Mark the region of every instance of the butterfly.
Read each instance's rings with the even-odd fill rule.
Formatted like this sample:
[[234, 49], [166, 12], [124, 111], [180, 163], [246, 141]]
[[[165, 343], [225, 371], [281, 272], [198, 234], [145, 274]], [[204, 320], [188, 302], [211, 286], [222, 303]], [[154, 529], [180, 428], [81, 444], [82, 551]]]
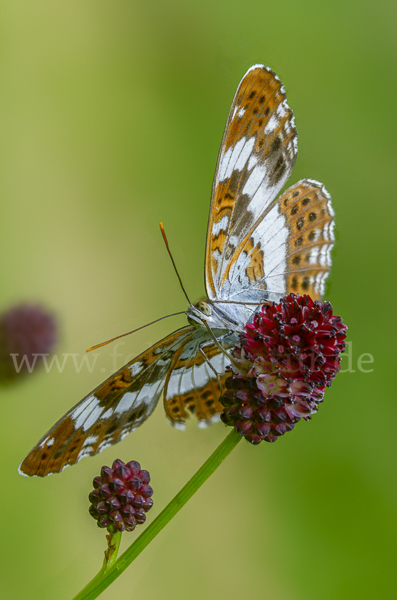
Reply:
[[276, 198], [289, 177], [297, 157], [297, 134], [292, 111], [287, 103], [284, 87], [275, 73], [265, 65], [254, 65], [246, 73], [238, 86], [226, 125], [214, 178], [206, 244], [205, 273], [206, 298], [189, 307], [186, 312], [189, 324], [169, 335], [132, 360], [95, 389], [64, 415], [38, 443], [21, 463], [19, 473], [28, 476], [43, 476], [60, 471], [89, 455], [93, 455], [118, 442], [148, 419], [163, 393], [166, 416], [177, 427], [181, 427], [192, 412], [203, 426], [218, 417], [223, 408], [219, 400], [228, 359], [223, 351], [235, 345], [244, 326], [252, 317], [259, 305], [275, 301], [292, 292], [309, 294], [313, 299], [321, 298], [331, 263], [334, 217], [330, 196], [321, 183], [310, 179], [301, 180]]

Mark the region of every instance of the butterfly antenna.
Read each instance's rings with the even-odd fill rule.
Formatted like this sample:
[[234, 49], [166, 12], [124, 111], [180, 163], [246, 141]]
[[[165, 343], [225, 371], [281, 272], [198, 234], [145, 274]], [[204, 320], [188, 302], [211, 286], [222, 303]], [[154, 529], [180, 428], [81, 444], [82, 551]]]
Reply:
[[171, 260], [178, 279], [183, 292], [190, 306], [192, 306], [192, 304], [183, 285], [181, 278], [179, 274], [175, 263], [171, 252], [169, 247], [167, 238], [165, 232], [164, 227], [162, 222], [160, 222], [160, 229], [169, 255]]
[[179, 312], [173, 313], [162, 317], [144, 325], [137, 328], [129, 332], [120, 335], [113, 338], [109, 340], [93, 346], [86, 350], [86, 353], [104, 346], [116, 340], [129, 335], [149, 326], [162, 320], [169, 317], [178, 315], [182, 314], [186, 314], [184, 310]]

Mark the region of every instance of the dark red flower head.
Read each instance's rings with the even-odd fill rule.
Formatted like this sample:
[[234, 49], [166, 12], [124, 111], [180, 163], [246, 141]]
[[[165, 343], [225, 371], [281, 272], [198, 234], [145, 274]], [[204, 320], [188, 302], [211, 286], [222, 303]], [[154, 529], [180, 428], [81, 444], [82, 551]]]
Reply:
[[248, 323], [245, 329], [243, 346], [245, 350], [254, 360], [261, 357], [270, 362], [286, 379], [301, 377], [306, 381], [321, 385], [330, 385], [331, 381], [339, 370], [340, 354], [347, 347], [344, 341], [347, 328], [340, 317], [333, 316], [331, 303], [314, 301], [308, 295], [300, 296], [291, 294], [281, 299], [280, 303], [269, 306], [263, 306], [255, 316], [253, 323]]
[[136, 525], [144, 523], [146, 519], [146, 513], [153, 505], [152, 495], [154, 489], [149, 485], [150, 479], [149, 471], [141, 470], [140, 464], [135, 461], [131, 461], [126, 464], [120, 460], [115, 460], [111, 468], [104, 466], [101, 470], [101, 475], [93, 480], [94, 489], [89, 496], [91, 504], [89, 511], [92, 517], [97, 520], [97, 525], [102, 528], [107, 528], [109, 532], [120, 531], [131, 531], [135, 529]]
[[56, 323], [54, 317], [41, 307], [33, 304], [24, 304], [12, 308], [0, 316], [0, 381], [8, 381], [14, 379], [20, 375], [30, 372], [40, 364], [43, 356], [50, 353], [56, 341]]
[[346, 328], [340, 317], [333, 316], [331, 303], [314, 301], [308, 296], [290, 294], [277, 304], [262, 306], [255, 316], [252, 323], [247, 324], [239, 346], [233, 352], [235, 367], [230, 369], [231, 375], [226, 381], [226, 390], [220, 400], [225, 407], [221, 417], [225, 424], [234, 426], [237, 431], [253, 444], [257, 444], [264, 440], [272, 442], [291, 429], [302, 417], [307, 419], [315, 412], [323, 398], [325, 386], [330, 386], [332, 380], [340, 369], [340, 355], [345, 349]]

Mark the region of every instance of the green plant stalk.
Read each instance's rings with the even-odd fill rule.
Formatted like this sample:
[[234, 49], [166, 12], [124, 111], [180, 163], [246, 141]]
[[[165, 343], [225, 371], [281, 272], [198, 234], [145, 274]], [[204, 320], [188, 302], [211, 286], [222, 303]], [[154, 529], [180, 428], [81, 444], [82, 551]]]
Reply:
[[105, 552], [105, 556], [103, 566], [100, 572], [103, 572], [110, 568], [116, 561], [119, 548], [121, 540], [122, 533], [118, 531], [107, 534], [108, 548]]
[[238, 434], [233, 429], [213, 453], [194, 475], [148, 527], [114, 563], [106, 569], [102, 569], [91, 581], [88, 585], [75, 596], [73, 600], [92, 600], [96, 598], [125, 570], [154, 538], [186, 503], [203, 484], [218, 467], [240, 441], [243, 438]]

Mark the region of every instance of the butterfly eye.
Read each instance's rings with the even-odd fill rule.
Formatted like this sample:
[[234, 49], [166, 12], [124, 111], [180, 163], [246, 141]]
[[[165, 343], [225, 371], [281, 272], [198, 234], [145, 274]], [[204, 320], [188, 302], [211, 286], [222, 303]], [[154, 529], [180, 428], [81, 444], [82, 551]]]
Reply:
[[203, 313], [204, 315], [209, 316], [211, 315], [211, 309], [210, 305], [203, 301], [199, 301], [196, 305], [199, 311]]

